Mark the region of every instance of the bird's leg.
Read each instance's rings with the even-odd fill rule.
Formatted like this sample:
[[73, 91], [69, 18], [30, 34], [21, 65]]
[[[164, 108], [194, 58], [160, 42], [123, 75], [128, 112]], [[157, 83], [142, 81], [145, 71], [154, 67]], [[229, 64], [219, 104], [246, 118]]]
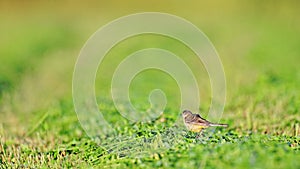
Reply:
[[203, 130], [202, 130], [198, 133], [197, 134], [196, 139], [198, 139], [202, 137], [203, 135]]

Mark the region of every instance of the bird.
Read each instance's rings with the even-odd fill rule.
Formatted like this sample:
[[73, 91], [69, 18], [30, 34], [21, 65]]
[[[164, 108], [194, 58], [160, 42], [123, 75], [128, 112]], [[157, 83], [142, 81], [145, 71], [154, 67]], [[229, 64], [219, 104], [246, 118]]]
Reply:
[[200, 132], [204, 129], [208, 128], [209, 127], [228, 127], [228, 124], [224, 124], [214, 123], [210, 122], [203, 118], [198, 114], [194, 114], [190, 111], [188, 110], [184, 110], [182, 113], [182, 115], [184, 123], [188, 130], [192, 131], [193, 132]]

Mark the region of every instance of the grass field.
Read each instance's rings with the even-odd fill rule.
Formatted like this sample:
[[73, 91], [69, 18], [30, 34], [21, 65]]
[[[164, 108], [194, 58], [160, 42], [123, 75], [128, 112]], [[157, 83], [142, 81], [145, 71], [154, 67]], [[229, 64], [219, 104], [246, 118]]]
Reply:
[[[88, 3], [62, 2], [38, 2], [0, 1], [0, 164], [0, 168], [213, 168], [300, 168], [300, 68], [300, 18], [298, 10], [300, 3], [296, 1], [232, 1], [198, 2], [161, 1], [141, 2], [100, 2], [92, 1]], [[135, 107], [144, 112], [149, 106], [148, 95], [151, 90], [158, 87], [165, 91], [168, 101], [164, 114], [157, 119], [148, 123], [133, 123], [120, 115], [113, 104], [110, 94], [110, 81], [117, 65], [132, 52], [149, 47], [156, 47], [171, 51], [184, 59], [196, 75], [200, 90], [202, 115], [206, 117], [210, 105], [211, 95], [209, 80], [203, 65], [189, 49], [176, 40], [156, 35], [143, 35], [129, 38], [120, 43], [109, 52], [98, 70], [95, 89], [99, 108], [104, 114], [105, 119], [116, 129], [115, 135], [100, 136], [93, 140], [84, 131], [78, 120], [73, 106], [72, 93], [72, 76], [77, 57], [81, 48], [90, 36], [103, 25], [119, 17], [138, 12], [148, 11], [165, 12], [185, 18], [200, 28], [209, 38], [215, 46], [223, 63], [227, 85], [226, 106], [220, 122], [229, 124], [228, 129], [217, 128], [213, 133], [207, 130], [201, 138], [185, 130], [172, 133], [172, 127], [179, 114], [180, 94], [179, 88], [171, 77], [161, 72], [151, 70], [138, 74], [130, 87], [130, 95]], [[162, 142], [168, 146], [160, 147]]]

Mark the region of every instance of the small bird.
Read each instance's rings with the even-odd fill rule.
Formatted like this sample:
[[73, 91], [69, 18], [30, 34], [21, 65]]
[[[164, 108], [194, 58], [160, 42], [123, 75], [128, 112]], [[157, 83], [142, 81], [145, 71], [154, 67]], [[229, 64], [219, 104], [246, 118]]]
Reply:
[[193, 132], [200, 132], [204, 129], [208, 128], [209, 127], [218, 127], [216, 126], [224, 127], [228, 127], [228, 125], [227, 124], [223, 124], [213, 123], [208, 121], [203, 118], [198, 114], [194, 114], [190, 111], [188, 110], [184, 110], [182, 114], [182, 115], [184, 122], [184, 123], [188, 130], [189, 130]]

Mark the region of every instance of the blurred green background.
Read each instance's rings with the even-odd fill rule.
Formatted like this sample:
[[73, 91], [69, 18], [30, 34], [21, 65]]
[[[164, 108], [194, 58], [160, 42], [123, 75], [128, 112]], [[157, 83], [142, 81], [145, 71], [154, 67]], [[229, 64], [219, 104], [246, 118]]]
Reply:
[[[77, 1], [0, 1], [0, 106], [1, 164], [12, 164], [12, 159], [16, 159], [13, 164], [21, 164], [29, 158], [29, 153], [42, 153], [56, 152], [57, 147], [68, 145], [74, 139], [81, 143], [80, 139], [85, 137], [77, 120], [72, 103], [72, 75], [75, 63], [81, 48], [90, 36], [102, 26], [113, 20], [126, 15], [139, 12], [163, 12], [173, 14], [186, 19], [194, 24], [204, 32], [213, 43], [223, 63], [227, 82], [227, 99], [222, 121], [230, 123], [230, 130], [240, 136], [254, 134], [254, 143], [259, 142], [260, 138], [271, 137], [274, 154], [270, 158], [273, 167], [295, 168], [299, 167], [299, 162], [290, 162], [299, 159], [300, 88], [300, 19], [299, 10], [300, 4], [297, 0], [281, 1], [239, 1], [235, 0], [203, 2], [193, 1], [167, 1], [89, 1], [85, 2]], [[97, 74], [96, 89], [99, 107], [109, 112], [115, 112], [113, 105], [104, 101], [109, 99], [109, 82], [116, 64], [133, 51], [147, 47], [160, 47], [171, 51], [185, 59], [198, 76], [203, 114], [208, 111], [210, 100], [210, 90], [207, 76], [205, 70], [201, 64], [185, 46], [171, 39], [150, 35], [145, 35], [128, 39], [121, 43], [112, 50], [105, 59]], [[233, 163], [227, 163], [220, 156], [215, 156], [211, 159], [218, 159], [215, 164], [205, 157], [206, 163], [200, 165], [195, 157], [194, 162], [188, 163], [188, 159], [178, 157], [169, 163], [176, 167], [201, 166], [205, 165], [213, 167], [250, 167], [263, 168], [267, 166], [264, 161], [272, 150], [262, 151], [265, 144], [236, 146], [235, 153], [231, 153]], [[150, 89], [159, 85], [164, 88], [170, 100], [166, 113], [171, 119], [175, 117], [179, 99], [178, 88], [172, 79], [162, 73], [149, 71], [138, 76], [135, 80], [131, 89], [137, 107], [147, 107], [147, 95]], [[48, 163], [32, 161], [29, 165], [40, 167], [74, 166], [78, 164], [90, 164], [81, 151], [75, 153], [71, 152], [68, 158], [58, 157], [51, 164], [52, 153]], [[241, 149], [253, 149], [258, 149], [255, 156], [239, 156]], [[203, 161], [197, 153], [210, 151], [210, 148], [204, 150], [198, 145], [190, 151]], [[212, 149], [221, 154], [232, 152], [232, 147], [225, 145], [223, 149]], [[158, 163], [155, 158], [151, 158], [145, 165], [154, 166]], [[121, 163], [128, 167], [127, 163], [112, 159], [112, 163]], [[274, 148], [280, 143], [288, 146], [283, 148]], [[248, 162], [252, 158], [263, 159], [252, 163]], [[72, 158], [81, 159], [83, 162], [72, 162]], [[167, 160], [172, 158], [167, 155], [160, 160]], [[163, 165], [168, 162], [161, 162], [160, 167], [171, 167]], [[144, 85], [145, 90], [138, 90], [140, 85]], [[138, 167], [143, 167], [142, 163], [136, 162]], [[118, 118], [108, 119], [117, 122]], [[155, 82], [149, 81], [155, 77]], [[41, 156], [35, 154], [33, 158]], [[286, 161], [277, 160], [286, 158]]]

